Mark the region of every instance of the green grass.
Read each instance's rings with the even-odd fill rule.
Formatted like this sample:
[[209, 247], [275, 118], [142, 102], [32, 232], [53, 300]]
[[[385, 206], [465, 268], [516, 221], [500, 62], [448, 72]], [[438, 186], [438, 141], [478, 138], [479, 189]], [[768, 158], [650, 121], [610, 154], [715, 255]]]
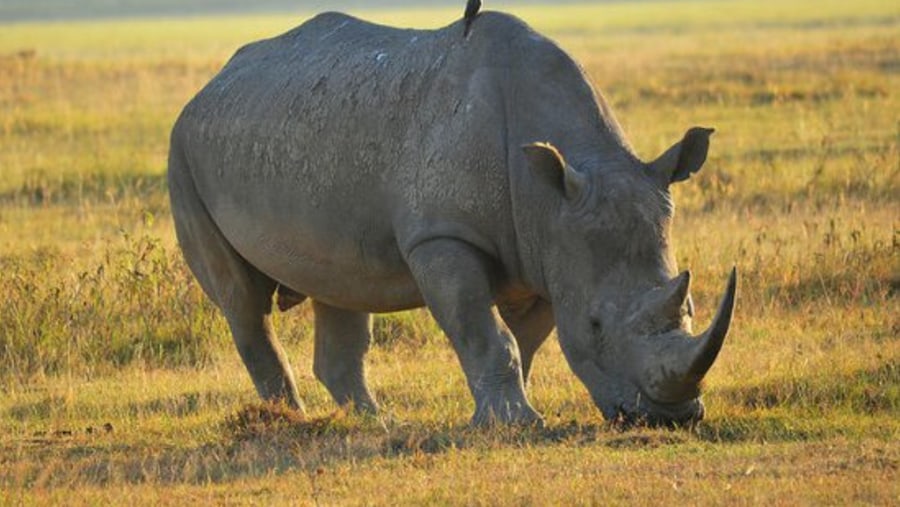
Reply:
[[[523, 7], [515, 11], [575, 55], [608, 98], [639, 154], [652, 159], [692, 125], [716, 126], [710, 157], [701, 173], [675, 189], [678, 210], [674, 231], [679, 265], [693, 269], [698, 328], [709, 322], [729, 268], [736, 263], [742, 274], [734, 329], [706, 383], [707, 420], [694, 430], [619, 432], [605, 424], [552, 341], [537, 354], [530, 391], [533, 403], [548, 418], [545, 430], [470, 430], [465, 424], [474, 409], [454, 354], [425, 311], [379, 316], [369, 364], [370, 384], [386, 410], [377, 419], [339, 414], [312, 375], [311, 312], [306, 304], [276, 318], [311, 416], [303, 419], [278, 407], [260, 406], [220, 317], [192, 280], [174, 243], [164, 178], [168, 130], [181, 107], [243, 42], [281, 32], [300, 21], [285, 15], [5, 25], [0, 30], [0, 241], [0, 465], [0, 504], [203, 503], [378, 504], [567, 504], [680, 502], [694, 504], [890, 504], [899, 502], [900, 305], [897, 300], [900, 272], [900, 8], [890, 2], [698, 1]], [[455, 8], [359, 13], [389, 24], [438, 27], [459, 16]]]

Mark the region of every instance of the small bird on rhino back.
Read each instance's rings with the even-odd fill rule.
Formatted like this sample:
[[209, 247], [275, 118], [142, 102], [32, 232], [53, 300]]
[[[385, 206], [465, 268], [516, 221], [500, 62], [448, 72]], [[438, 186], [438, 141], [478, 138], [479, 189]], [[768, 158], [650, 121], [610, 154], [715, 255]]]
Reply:
[[464, 30], [464, 36], [468, 37], [473, 22], [475, 18], [479, 12], [482, 5], [482, 0], [468, 0], [464, 14], [465, 29]]

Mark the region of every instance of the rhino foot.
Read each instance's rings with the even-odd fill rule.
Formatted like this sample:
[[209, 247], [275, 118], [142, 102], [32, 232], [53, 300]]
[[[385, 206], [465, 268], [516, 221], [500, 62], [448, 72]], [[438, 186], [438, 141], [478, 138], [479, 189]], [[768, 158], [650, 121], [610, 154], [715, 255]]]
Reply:
[[479, 403], [471, 422], [472, 426], [483, 427], [489, 427], [498, 424], [510, 425], [544, 427], [543, 417], [525, 401], [512, 402], [498, 397], [493, 400], [486, 399]]

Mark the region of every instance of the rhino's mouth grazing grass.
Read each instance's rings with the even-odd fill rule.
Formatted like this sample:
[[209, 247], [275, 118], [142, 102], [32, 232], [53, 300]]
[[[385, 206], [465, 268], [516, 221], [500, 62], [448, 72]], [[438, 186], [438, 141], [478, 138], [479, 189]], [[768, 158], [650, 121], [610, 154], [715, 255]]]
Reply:
[[[639, 427], [664, 428], [673, 429], [692, 428], [703, 420], [705, 413], [704, 405], [698, 398], [684, 403], [674, 404], [659, 403], [644, 399], [638, 401], [636, 408], [626, 408], [624, 404], [617, 407], [615, 417], [610, 419], [612, 427], [623, 430]], [[651, 405], [653, 409], [647, 410], [646, 405]]]
[[605, 420], [614, 428], [621, 430], [642, 427], [677, 429], [682, 428], [692, 428], [703, 419], [705, 412], [704, 406], [699, 397], [671, 403], [656, 401], [635, 384], [625, 384], [606, 374], [599, 364], [592, 360], [578, 361], [578, 371], [597, 381], [598, 385], [606, 386], [606, 390], [592, 393], [593, 402], [601, 412]]

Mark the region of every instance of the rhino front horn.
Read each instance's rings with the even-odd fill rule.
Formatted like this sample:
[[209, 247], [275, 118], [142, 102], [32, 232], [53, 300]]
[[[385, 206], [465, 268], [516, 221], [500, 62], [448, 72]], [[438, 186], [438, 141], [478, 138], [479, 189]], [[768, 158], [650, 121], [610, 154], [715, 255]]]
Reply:
[[725, 293], [713, 322], [707, 330], [702, 334], [697, 342], [688, 367], [686, 377], [692, 381], [698, 382], [703, 378], [714, 362], [721, 348], [730, 326], [736, 299], [737, 271], [735, 266], [731, 273]]

